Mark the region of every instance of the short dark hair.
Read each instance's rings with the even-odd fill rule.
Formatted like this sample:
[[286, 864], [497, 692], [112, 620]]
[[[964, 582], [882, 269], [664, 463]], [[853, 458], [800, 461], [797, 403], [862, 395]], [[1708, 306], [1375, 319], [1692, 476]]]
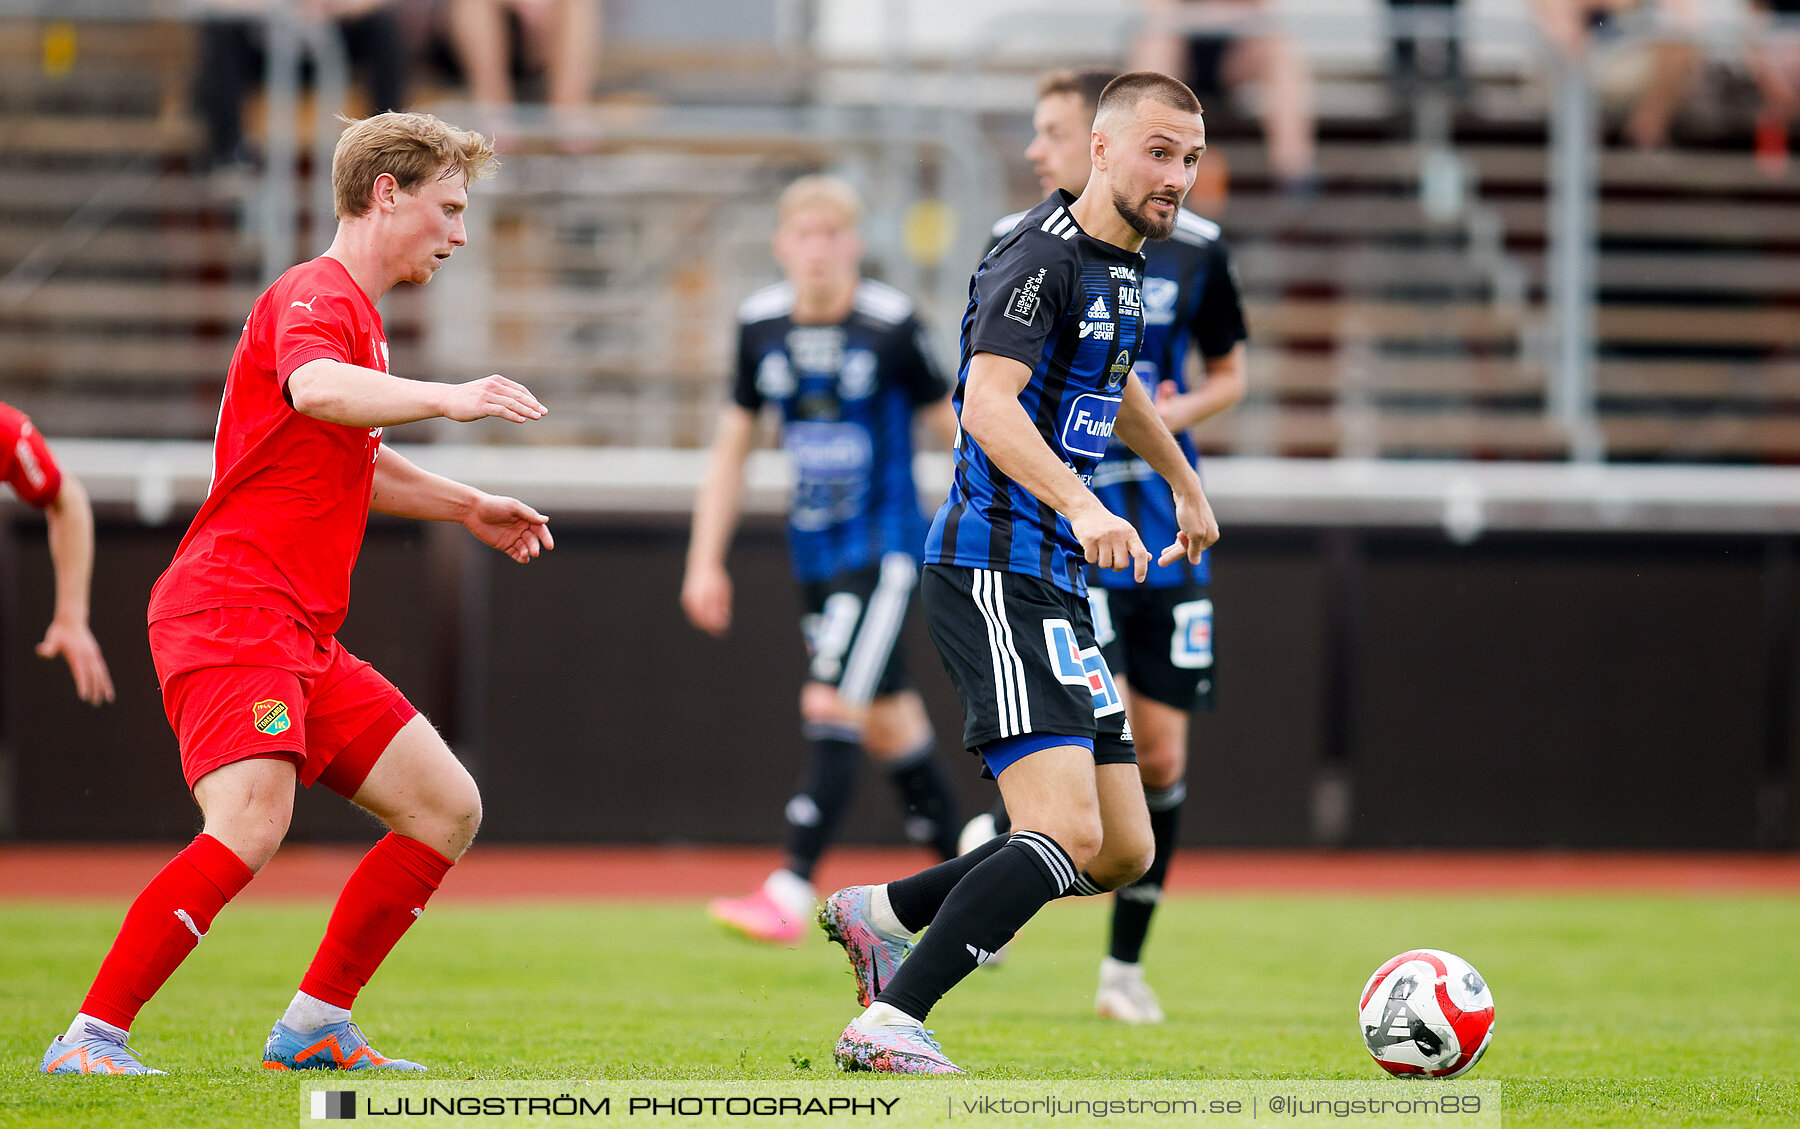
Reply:
[[1055, 95], [1074, 94], [1091, 110], [1097, 110], [1103, 93], [1108, 85], [1120, 75], [1117, 71], [1099, 68], [1059, 69], [1046, 73], [1039, 80], [1037, 94], [1039, 100]]
[[1190, 88], [1180, 81], [1160, 72], [1139, 71], [1121, 74], [1106, 85], [1096, 105], [1096, 117], [1113, 110], [1129, 111], [1135, 108], [1139, 101], [1149, 97], [1180, 112], [1198, 114], [1202, 112], [1201, 104]]

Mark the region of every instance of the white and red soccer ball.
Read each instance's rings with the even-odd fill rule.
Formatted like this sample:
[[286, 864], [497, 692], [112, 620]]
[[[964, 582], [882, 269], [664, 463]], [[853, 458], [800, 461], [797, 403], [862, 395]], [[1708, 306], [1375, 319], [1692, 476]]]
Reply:
[[1492, 1037], [1495, 1015], [1493, 996], [1484, 979], [1469, 963], [1450, 953], [1429, 948], [1404, 952], [1383, 963], [1367, 981], [1360, 998], [1360, 1028], [1366, 1049], [1383, 1069], [1396, 1076], [1424, 1078], [1458, 1078], [1470, 1070], [1483, 1055]]

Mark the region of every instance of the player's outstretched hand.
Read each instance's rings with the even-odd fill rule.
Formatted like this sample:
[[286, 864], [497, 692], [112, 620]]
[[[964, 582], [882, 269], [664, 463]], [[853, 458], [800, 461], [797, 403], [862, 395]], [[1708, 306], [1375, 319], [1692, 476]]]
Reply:
[[80, 699], [94, 707], [115, 700], [114, 686], [98, 642], [85, 625], [72, 625], [53, 620], [36, 651], [44, 659], [61, 657], [69, 664]]
[[1175, 542], [1163, 549], [1158, 558], [1159, 565], [1168, 565], [1185, 556], [1191, 563], [1198, 563], [1203, 552], [1217, 541], [1220, 535], [1218, 523], [1208, 500], [1201, 494], [1191, 501], [1176, 495], [1176, 515], [1179, 527]]
[[547, 409], [523, 385], [497, 374], [477, 380], [450, 386], [442, 417], [459, 422], [469, 422], [485, 418], [495, 417], [521, 423], [537, 420], [547, 414]]
[[1150, 555], [1134, 527], [1126, 520], [1097, 504], [1071, 520], [1071, 528], [1083, 548], [1085, 561], [1104, 569], [1115, 570], [1132, 569], [1135, 579], [1140, 582], [1146, 578]]
[[733, 588], [729, 575], [723, 568], [695, 568], [689, 570], [684, 578], [680, 599], [684, 613], [694, 626], [716, 637], [724, 637], [729, 630], [732, 616]]
[[508, 497], [482, 494], [462, 523], [472, 534], [485, 543], [501, 551], [520, 563], [526, 563], [554, 547], [552, 536], [548, 528], [548, 518], [518, 500]]

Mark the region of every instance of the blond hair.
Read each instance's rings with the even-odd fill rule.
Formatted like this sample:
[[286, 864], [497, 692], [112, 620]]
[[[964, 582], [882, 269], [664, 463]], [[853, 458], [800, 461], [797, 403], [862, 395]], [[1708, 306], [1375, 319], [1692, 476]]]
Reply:
[[335, 148], [332, 169], [335, 214], [338, 219], [360, 217], [370, 212], [375, 181], [383, 174], [391, 175], [403, 191], [416, 192], [423, 184], [460, 170], [468, 183], [490, 174], [497, 166], [493, 145], [479, 133], [460, 130], [427, 113], [386, 112], [358, 121], [349, 121]]
[[801, 177], [790, 184], [782, 193], [778, 202], [778, 224], [785, 224], [797, 213], [817, 207], [829, 208], [838, 211], [847, 226], [854, 228], [860, 224], [863, 207], [860, 195], [847, 181], [835, 176], [816, 174]]

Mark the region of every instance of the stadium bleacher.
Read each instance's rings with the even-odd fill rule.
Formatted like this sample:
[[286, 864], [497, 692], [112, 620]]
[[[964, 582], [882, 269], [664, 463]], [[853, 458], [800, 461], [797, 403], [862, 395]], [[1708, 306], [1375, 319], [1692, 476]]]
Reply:
[[[796, 170], [836, 160], [877, 181], [885, 127], [871, 108], [898, 88], [914, 92], [923, 133], [946, 120], [931, 103], [959, 85], [982, 92], [965, 116], [987, 144], [1000, 189], [947, 200], [964, 229], [1032, 194], [1018, 167], [1031, 74], [1073, 60], [1067, 35], [1013, 43], [977, 76], [954, 48], [919, 60], [916, 80], [893, 87], [890, 55], [870, 56], [825, 13], [810, 50], [756, 28], [740, 39], [679, 41], [662, 25], [608, 40], [608, 86], [635, 86], [634, 98], [596, 108], [589, 152], [574, 157], [530, 142], [484, 195], [481, 230], [454, 285], [393, 297], [386, 312], [400, 363], [413, 367], [510, 371], [559, 401], [558, 420], [534, 441], [689, 447], [702, 443], [727, 356], [731, 305], [769, 272], [760, 236], [775, 188]], [[1471, 52], [1472, 88], [1450, 121], [1465, 197], [1449, 216], [1428, 212], [1419, 195], [1428, 146], [1408, 137], [1385, 77], [1385, 43], [1374, 7], [1345, 0], [1296, 0], [1287, 10], [1318, 73], [1321, 139], [1318, 195], [1298, 203], [1277, 194], [1251, 120], [1238, 105], [1214, 108], [1213, 145], [1230, 159], [1233, 190], [1221, 219], [1237, 253], [1254, 333], [1252, 400], [1200, 432], [1204, 449], [1230, 454], [1560, 458], [1571, 453], [1567, 430], [1545, 407], [1553, 351], [1544, 282], [1548, 218], [1547, 118], [1529, 51], [1503, 38]], [[206, 435], [237, 324], [259, 284], [255, 189], [195, 169], [196, 130], [184, 107], [192, 26], [149, 9], [142, 20], [0, 19], [0, 87], [9, 108], [0, 143], [0, 377], [9, 397], [67, 435], [192, 438]], [[1745, 124], [1714, 111], [1694, 146], [1651, 155], [1606, 149], [1599, 164], [1597, 405], [1608, 458], [1782, 463], [1800, 457], [1799, 177], [1766, 178], [1738, 145]], [[873, 231], [874, 268], [919, 288], [946, 341], [961, 308], [961, 271], [907, 260], [896, 221]], [[1104, 43], [1122, 43], [1123, 6], [1103, 5], [1087, 17]], [[867, 137], [860, 153], [806, 141], [831, 122]], [[813, 90], [836, 119], [792, 107]], [[745, 126], [744, 102], [772, 108], [760, 127]], [[912, 149], [934, 173], [955, 156]], [[1485, 3], [1469, 19], [1502, 18], [1507, 10]]]

